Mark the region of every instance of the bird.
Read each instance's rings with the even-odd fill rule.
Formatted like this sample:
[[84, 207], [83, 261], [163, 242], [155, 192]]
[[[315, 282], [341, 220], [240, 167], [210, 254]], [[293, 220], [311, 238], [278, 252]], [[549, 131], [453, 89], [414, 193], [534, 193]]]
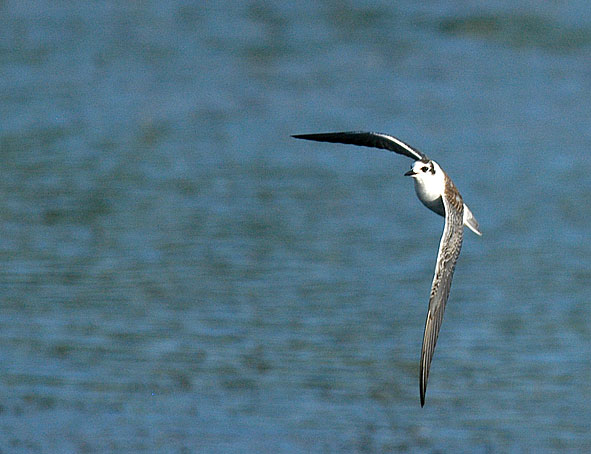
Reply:
[[425, 206], [445, 219], [443, 231], [439, 246], [431, 288], [425, 325], [419, 367], [419, 388], [421, 408], [425, 403], [425, 397], [431, 364], [451, 286], [452, 278], [463, 241], [463, 226], [467, 227], [477, 235], [482, 235], [478, 222], [466, 204], [452, 180], [436, 161], [429, 158], [422, 152], [392, 135], [376, 132], [350, 131], [348, 132], [336, 132], [292, 135], [293, 138], [322, 142], [339, 143], [382, 149], [406, 156], [414, 160], [410, 170], [403, 175], [413, 177], [415, 190], [419, 199]]

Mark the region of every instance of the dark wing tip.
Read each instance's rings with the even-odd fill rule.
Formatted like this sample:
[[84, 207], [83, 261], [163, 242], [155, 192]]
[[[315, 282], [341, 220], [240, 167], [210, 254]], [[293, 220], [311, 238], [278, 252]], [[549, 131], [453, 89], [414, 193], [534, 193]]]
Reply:
[[292, 134], [291, 137], [293, 138], [302, 139], [313, 140], [322, 139], [328, 137], [335, 137], [348, 133], [337, 133], [331, 132], [329, 133], [319, 133], [297, 134]]
[[353, 134], [359, 134], [356, 132], [329, 132], [327, 133], [317, 133], [299, 134], [295, 134], [291, 135], [292, 138], [309, 140], [325, 142], [348, 143], [350, 142], [342, 142], [342, 140]]
[[423, 406], [424, 408], [427, 383], [424, 375], [423, 364], [423, 358], [421, 358], [420, 377], [419, 383], [420, 397], [421, 409]]

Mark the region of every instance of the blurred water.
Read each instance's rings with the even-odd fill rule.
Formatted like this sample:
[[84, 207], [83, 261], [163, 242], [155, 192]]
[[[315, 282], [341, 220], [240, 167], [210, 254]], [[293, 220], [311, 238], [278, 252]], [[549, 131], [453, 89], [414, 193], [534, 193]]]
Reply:
[[[75, 2], [5, 1], [0, 4], [0, 150], [2, 161], [0, 228], [1, 286], [0, 325], [0, 453], [202, 452], [206, 453], [393, 452], [584, 452], [591, 449], [591, 333], [588, 295], [590, 243], [588, 237], [591, 131], [589, 124], [591, 17], [584, 2], [339, 2]], [[403, 157], [355, 147], [299, 142], [288, 138], [292, 133], [368, 128], [395, 134], [437, 159], [452, 176], [485, 232], [481, 239], [467, 232], [431, 373], [426, 406], [421, 410], [418, 397], [418, 361], [429, 289], [442, 221], [417, 202], [411, 183], [401, 176], [411, 163]]]

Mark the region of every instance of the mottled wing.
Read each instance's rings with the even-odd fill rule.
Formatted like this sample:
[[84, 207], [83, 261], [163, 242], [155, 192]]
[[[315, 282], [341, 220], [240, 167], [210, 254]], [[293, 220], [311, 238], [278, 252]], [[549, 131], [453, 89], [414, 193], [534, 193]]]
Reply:
[[386, 134], [371, 132], [352, 131], [350, 132], [336, 132], [311, 134], [293, 135], [294, 138], [324, 142], [339, 143], [370, 147], [388, 150], [408, 157], [415, 160], [427, 160], [426, 155], [397, 138]]
[[421, 406], [424, 406], [426, 389], [429, 375], [430, 367], [442, 321], [446, 304], [449, 294], [456, 262], [460, 253], [463, 239], [463, 202], [460, 195], [450, 179], [446, 177], [446, 190], [443, 199], [445, 211], [445, 225], [440, 243], [430, 297], [420, 361], [420, 394]]

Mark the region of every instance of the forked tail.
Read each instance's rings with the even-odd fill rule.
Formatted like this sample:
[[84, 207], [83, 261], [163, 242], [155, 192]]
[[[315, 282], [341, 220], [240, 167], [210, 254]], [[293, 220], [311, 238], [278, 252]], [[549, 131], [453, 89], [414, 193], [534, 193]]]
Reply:
[[463, 217], [463, 224], [469, 228], [475, 233], [481, 237], [482, 233], [479, 228], [479, 224], [466, 204], [464, 204]]

